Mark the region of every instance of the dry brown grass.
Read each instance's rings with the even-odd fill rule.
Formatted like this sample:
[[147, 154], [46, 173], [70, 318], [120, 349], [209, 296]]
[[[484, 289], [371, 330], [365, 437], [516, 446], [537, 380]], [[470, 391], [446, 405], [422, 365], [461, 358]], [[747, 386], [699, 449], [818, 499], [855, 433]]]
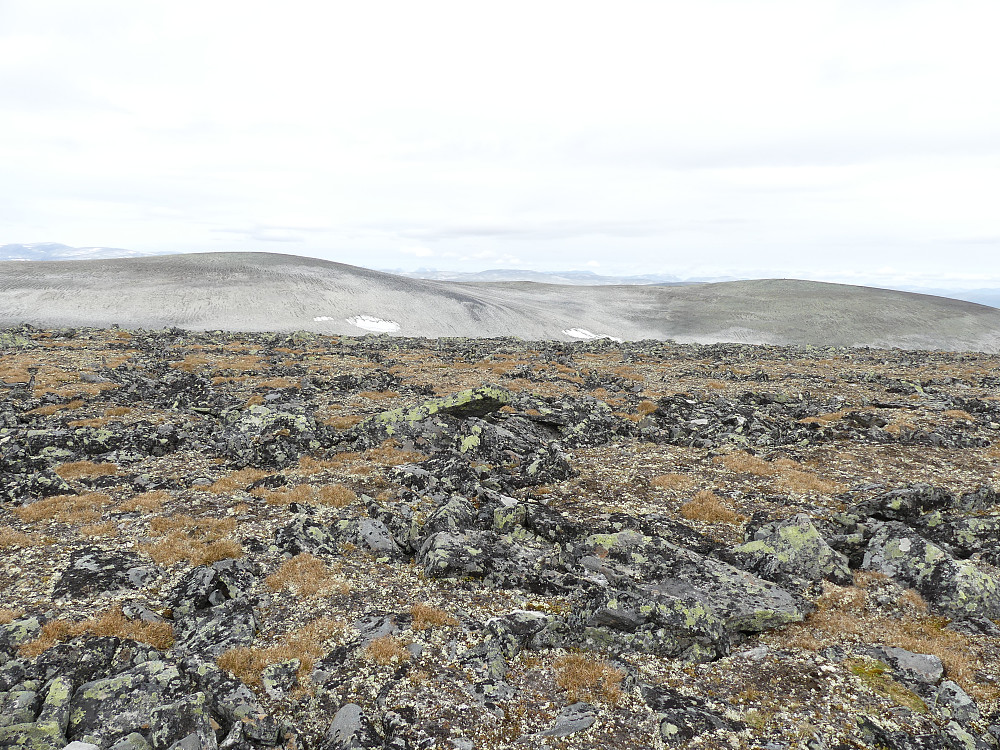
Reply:
[[328, 594], [347, 594], [350, 590], [349, 584], [326, 565], [322, 560], [308, 553], [301, 553], [282, 563], [276, 571], [265, 579], [265, 583], [272, 591], [287, 590], [307, 598]]
[[327, 653], [326, 642], [346, 631], [348, 626], [342, 621], [324, 617], [310, 621], [300, 628], [286, 634], [277, 645], [266, 647], [241, 647], [229, 650], [219, 656], [216, 661], [219, 667], [228, 671], [248, 685], [259, 687], [261, 674], [265, 668], [273, 664], [293, 659], [299, 659], [300, 663], [298, 674], [301, 683], [311, 672], [316, 660]]
[[123, 501], [118, 505], [118, 509], [127, 512], [143, 511], [152, 512], [159, 511], [167, 501], [171, 499], [170, 493], [163, 490], [154, 490], [134, 496]]
[[333, 415], [323, 420], [322, 423], [335, 429], [340, 430], [346, 430], [362, 422], [366, 417], [362, 415]]
[[743, 451], [737, 451], [718, 457], [714, 460], [731, 471], [738, 473], [745, 473], [757, 476], [774, 476], [780, 472], [780, 468], [757, 456]]
[[713, 492], [707, 489], [700, 491], [689, 501], [680, 507], [680, 514], [687, 519], [714, 523], [719, 522], [733, 524], [737, 524], [746, 520], [746, 516], [738, 513]]
[[380, 665], [386, 666], [402, 663], [409, 660], [410, 654], [402, 640], [392, 635], [386, 635], [371, 641], [363, 652], [366, 659]]
[[24, 610], [20, 609], [4, 608], [0, 608], [0, 625], [6, 625], [24, 616]]
[[269, 476], [271, 472], [259, 469], [248, 468], [229, 473], [212, 483], [207, 489], [208, 492], [215, 494], [226, 494], [241, 490], [259, 480]]
[[890, 434], [897, 437], [905, 430], [911, 432], [917, 429], [916, 425], [912, 421], [905, 419], [897, 419], [885, 426], [884, 430]]
[[13, 513], [22, 520], [28, 522], [39, 522], [47, 520], [78, 524], [95, 523], [101, 518], [101, 510], [111, 503], [111, 499], [106, 493], [88, 493], [83, 495], [62, 495], [45, 498], [23, 506], [13, 509]]
[[846, 489], [845, 485], [839, 482], [829, 480], [812, 473], [799, 470], [791, 469], [783, 472], [775, 481], [776, 486], [782, 491], [798, 493], [838, 494]]
[[130, 620], [124, 617], [120, 608], [114, 608], [106, 611], [97, 617], [78, 622], [61, 619], [51, 621], [42, 626], [39, 637], [22, 645], [18, 651], [22, 656], [35, 657], [57, 644], [89, 633], [96, 636], [112, 636], [146, 643], [160, 650], [168, 648], [173, 644], [173, 627], [168, 623], [151, 623], [139, 620]]
[[286, 505], [294, 502], [298, 503], [338, 507], [344, 507], [357, 500], [357, 495], [349, 488], [341, 484], [334, 485], [314, 486], [307, 483], [293, 488], [283, 488], [272, 490], [261, 488], [253, 490], [251, 494], [262, 499], [267, 503], [273, 505]]
[[695, 486], [696, 480], [689, 475], [678, 473], [667, 473], [654, 476], [650, 479], [650, 484], [654, 487], [661, 489], [683, 491], [691, 489]]
[[828, 413], [806, 418], [799, 420], [799, 423], [804, 424], [818, 424], [825, 426], [830, 424], [843, 418], [848, 413], [845, 411], [836, 411], [838, 412]]
[[186, 561], [193, 565], [207, 565], [222, 560], [242, 557], [244, 553], [242, 546], [237, 541], [229, 539], [207, 542], [189, 539], [183, 532], [172, 532], [156, 543], [142, 546], [141, 549], [160, 565], [172, 565], [179, 562]]
[[601, 701], [615, 706], [621, 699], [621, 682], [625, 675], [623, 671], [614, 667], [604, 660], [586, 654], [569, 654], [558, 658], [553, 663], [556, 684], [567, 692], [567, 698], [570, 703], [581, 701]]
[[[979, 679], [980, 657], [969, 638], [963, 634], [944, 629], [948, 619], [927, 615], [927, 605], [917, 592], [908, 590], [899, 601], [909, 610], [903, 618], [881, 612], [877, 603], [869, 605], [867, 592], [858, 586], [842, 587], [826, 584], [826, 591], [817, 601], [817, 610], [803, 621], [778, 631], [785, 645], [814, 651], [845, 641], [899, 647], [916, 653], [933, 654], [940, 658], [946, 669], [946, 675], [979, 700], [994, 700], [1000, 697], [1000, 689]], [[863, 574], [856, 576], [856, 583], [870, 588], [880, 578]]]
[[274, 377], [254, 381], [255, 388], [280, 389], [298, 387], [300, 382], [297, 379], [288, 377]]
[[43, 416], [49, 416], [63, 410], [73, 410], [83, 406], [85, 402], [82, 400], [74, 400], [64, 404], [51, 404], [36, 408], [25, 412], [25, 414]]
[[298, 465], [298, 470], [302, 473], [307, 475], [321, 472], [327, 469], [334, 468], [342, 465], [343, 461], [337, 458], [317, 458], [312, 456], [304, 455], [299, 458]]
[[966, 421], [973, 424], [976, 420], [973, 416], [966, 411], [957, 409], [951, 409], [943, 412], [943, 415], [950, 418]]
[[232, 518], [192, 517], [184, 514], [168, 517], [157, 517], [150, 520], [150, 535], [164, 537], [159, 541], [140, 548], [156, 562], [163, 565], [170, 565], [187, 560], [193, 565], [206, 565], [220, 560], [240, 557], [245, 553], [237, 541], [225, 537], [236, 529], [236, 520]]
[[433, 627], [455, 627], [460, 624], [458, 619], [444, 610], [425, 603], [414, 603], [411, 608], [411, 614], [413, 619], [412, 629], [416, 631], [423, 630]]
[[189, 354], [182, 360], [170, 363], [170, 367], [190, 373], [193, 373], [209, 364], [210, 360], [206, 355], [200, 354]]
[[57, 475], [66, 481], [83, 478], [90, 478], [102, 476], [113, 476], [118, 474], [118, 465], [111, 463], [98, 463], [86, 461], [81, 461], [66, 463], [56, 466], [54, 470]]
[[104, 537], [117, 536], [119, 532], [118, 525], [113, 521], [106, 521], [101, 523], [85, 525], [79, 528], [79, 533], [84, 536], [95, 537], [103, 536]]
[[41, 545], [45, 542], [38, 537], [18, 531], [9, 527], [4, 526], [0, 528], [0, 549], [17, 548], [22, 548]]
[[655, 402], [648, 400], [642, 400], [637, 407], [637, 413], [641, 416], [646, 416], [656, 411], [658, 406]]

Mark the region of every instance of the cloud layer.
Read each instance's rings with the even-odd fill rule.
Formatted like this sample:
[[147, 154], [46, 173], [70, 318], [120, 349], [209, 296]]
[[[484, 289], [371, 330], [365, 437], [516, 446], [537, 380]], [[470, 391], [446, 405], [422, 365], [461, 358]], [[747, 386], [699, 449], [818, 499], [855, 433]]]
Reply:
[[6, 1], [0, 10], [0, 243], [52, 241], [75, 245], [115, 245], [143, 251], [280, 250], [375, 267], [481, 268], [515, 263], [542, 270], [594, 267], [613, 273], [772, 275], [879, 280], [879, 275], [1000, 281], [1000, 98], [996, 91], [1000, 5], [976, 1], [884, 3], [707, 0], [703, 2], [538, 3], [384, 2], [346, 4], [234, 2], [150, 4]]

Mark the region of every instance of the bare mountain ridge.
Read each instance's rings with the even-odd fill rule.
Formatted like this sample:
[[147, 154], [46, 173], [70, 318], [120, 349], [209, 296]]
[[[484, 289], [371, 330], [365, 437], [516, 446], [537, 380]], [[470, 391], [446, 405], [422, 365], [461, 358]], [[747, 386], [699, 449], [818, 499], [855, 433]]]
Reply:
[[464, 283], [413, 279], [328, 261], [267, 253], [211, 253], [100, 260], [31, 262], [0, 262], [0, 325], [166, 327], [174, 326], [192, 330], [275, 331], [307, 330], [319, 333], [357, 335], [373, 332], [422, 337], [456, 336], [570, 340], [604, 336], [626, 340], [663, 339], [695, 343], [733, 342], [802, 345], [895, 347], [921, 349], [1000, 351], [1000, 310], [974, 303], [919, 294], [828, 283], [778, 279], [679, 286], [565, 286], [524, 282]]

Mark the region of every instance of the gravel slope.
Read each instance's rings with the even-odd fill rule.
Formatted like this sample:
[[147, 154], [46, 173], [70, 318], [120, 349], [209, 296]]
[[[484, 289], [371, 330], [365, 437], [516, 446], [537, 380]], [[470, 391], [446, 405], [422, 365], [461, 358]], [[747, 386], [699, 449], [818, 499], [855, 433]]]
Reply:
[[571, 339], [597, 335], [629, 340], [650, 338], [692, 343], [727, 342], [891, 347], [1000, 352], [1000, 309], [951, 299], [863, 287], [792, 280], [763, 280], [674, 287], [636, 286], [571, 287], [521, 282], [475, 284], [418, 280], [316, 259], [265, 253], [209, 253], [128, 259], [51, 262], [0, 262], [0, 325], [170, 327], [198, 330], [273, 331], [309, 330], [317, 333], [360, 335], [374, 331], [426, 337], [458, 336], [475, 337], [516, 336], [526, 339]]

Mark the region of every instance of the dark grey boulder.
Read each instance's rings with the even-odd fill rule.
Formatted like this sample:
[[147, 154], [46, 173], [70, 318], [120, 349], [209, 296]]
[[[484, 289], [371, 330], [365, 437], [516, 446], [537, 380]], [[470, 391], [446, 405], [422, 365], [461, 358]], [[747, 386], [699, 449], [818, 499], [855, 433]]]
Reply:
[[396, 541], [385, 523], [378, 519], [364, 518], [359, 520], [357, 530], [357, 536], [362, 545], [370, 551], [378, 558], [386, 558], [392, 560], [401, 560], [407, 555], [403, 549]]
[[68, 678], [75, 686], [104, 677], [111, 672], [122, 641], [115, 637], [90, 637], [75, 639], [69, 642], [56, 644], [36, 658], [31, 670], [35, 678], [45, 681], [60, 677]]
[[835, 550], [826, 542], [807, 515], [799, 514], [788, 519], [765, 524], [756, 529], [745, 543], [734, 548], [732, 554], [742, 567], [764, 578], [779, 582], [789, 577], [794, 577], [811, 581], [828, 580], [839, 585], [848, 585], [854, 581], [846, 556]]
[[932, 610], [955, 618], [982, 617], [993, 619], [1000, 617], [1000, 572], [969, 560], [957, 560], [939, 546], [923, 538], [911, 528], [899, 522], [877, 522], [870, 524], [872, 535], [862, 562], [864, 568], [888, 575], [918, 591], [928, 603]]
[[187, 683], [174, 665], [160, 661], [152, 661], [116, 675], [92, 681], [79, 686], [73, 693], [69, 722], [69, 737], [103, 745], [149, 726], [153, 709], [178, 698], [184, 693]]
[[182, 750], [216, 750], [218, 744], [211, 722], [211, 717], [207, 699], [204, 693], [198, 692], [184, 697], [172, 703], [156, 707], [150, 712], [149, 727], [150, 744], [154, 750]]
[[168, 598], [168, 603], [172, 605], [175, 615], [184, 615], [213, 606], [217, 606], [228, 600], [247, 595], [256, 581], [258, 572], [256, 564], [247, 559], [223, 559], [207, 566], [197, 566], [182, 577]]
[[666, 747], [682, 747], [691, 741], [704, 735], [719, 732], [738, 732], [745, 726], [738, 722], [731, 721], [708, 707], [704, 701], [698, 698], [683, 695], [669, 688], [661, 686], [644, 686], [641, 691], [643, 699], [655, 713], [659, 724], [660, 737]]
[[463, 664], [474, 672], [481, 681], [494, 682], [502, 680], [508, 672], [508, 662], [517, 656], [547, 624], [548, 618], [542, 613], [526, 611], [518, 611], [490, 620], [487, 624], [487, 636], [483, 642], [465, 652], [460, 659]]
[[961, 687], [951, 680], [945, 680], [939, 686], [931, 703], [932, 710], [946, 718], [956, 721], [960, 724], [965, 725], [977, 721], [981, 718], [981, 713], [974, 699], [965, 692]]
[[258, 741], [266, 745], [276, 744], [280, 727], [277, 721], [269, 715], [253, 692], [242, 682], [218, 667], [213, 660], [193, 656], [184, 658], [179, 664], [180, 669], [209, 700], [212, 711], [224, 722], [229, 725], [234, 742], [244, 738]]
[[[38, 617], [31, 616], [18, 619], [4, 625], [0, 625], [0, 654], [10, 658], [15, 657], [18, 647], [22, 644], [37, 637], [42, 627]], [[1, 662], [7, 659], [0, 659]]]
[[276, 410], [258, 405], [244, 410], [233, 410], [223, 415], [223, 421], [226, 425], [218, 441], [222, 451], [235, 466], [242, 467], [283, 468], [295, 462], [302, 453], [319, 449], [322, 445], [318, 435], [319, 429], [311, 415]]
[[320, 745], [321, 750], [367, 750], [384, 747], [384, 743], [372, 723], [368, 720], [360, 706], [352, 703], [348, 703], [340, 708], [335, 715]]
[[0, 693], [0, 727], [16, 724], [32, 723], [40, 708], [43, 696], [34, 690], [16, 690], [18, 691], [4, 692]]
[[944, 675], [944, 666], [940, 658], [931, 654], [923, 654], [911, 652], [901, 648], [885, 646], [876, 646], [867, 650], [870, 656], [890, 666], [895, 676], [899, 679], [912, 683], [917, 683], [927, 685], [935, 685], [940, 682]]
[[[811, 606], [782, 587], [721, 561], [634, 531], [623, 531], [612, 534], [592, 535], [573, 551], [582, 567], [596, 583], [608, 588], [588, 595], [581, 613], [590, 638], [601, 641], [600, 629], [614, 642], [620, 639], [607, 629], [636, 633], [625, 641], [643, 651], [653, 647], [655, 653], [677, 654], [686, 653], [686, 658], [702, 660], [726, 653], [732, 638], [739, 638], [739, 633], [756, 632], [802, 620]], [[614, 606], [604, 601], [629, 602]]]
[[494, 538], [486, 532], [458, 532], [440, 531], [426, 539], [419, 552], [417, 558], [424, 568], [424, 574], [429, 577], [439, 578], [484, 577], [491, 566], [491, 562], [494, 557]]
[[56, 582], [53, 592], [55, 598], [77, 598], [116, 591], [122, 589], [131, 589], [143, 587], [157, 574], [157, 569], [149, 565], [136, 555], [128, 552], [108, 551], [92, 545], [71, 552], [69, 563]]
[[339, 540], [340, 534], [336, 528], [316, 521], [306, 516], [299, 516], [287, 525], [279, 529], [275, 534], [274, 547], [293, 556], [304, 552], [316, 555], [326, 555], [333, 556], [339, 554]]
[[596, 720], [597, 714], [595, 707], [590, 704], [582, 702], [577, 702], [562, 708], [557, 715], [553, 726], [539, 733], [540, 736], [551, 737], [564, 737], [584, 731], [592, 726]]
[[301, 664], [300, 659], [291, 659], [269, 665], [261, 672], [261, 685], [268, 696], [275, 700], [279, 699], [299, 685], [297, 674]]
[[182, 654], [191, 654], [215, 657], [230, 649], [251, 644], [258, 629], [257, 618], [250, 601], [243, 597], [226, 601], [220, 605], [188, 615], [176, 620], [174, 625], [175, 637], [174, 650]]

